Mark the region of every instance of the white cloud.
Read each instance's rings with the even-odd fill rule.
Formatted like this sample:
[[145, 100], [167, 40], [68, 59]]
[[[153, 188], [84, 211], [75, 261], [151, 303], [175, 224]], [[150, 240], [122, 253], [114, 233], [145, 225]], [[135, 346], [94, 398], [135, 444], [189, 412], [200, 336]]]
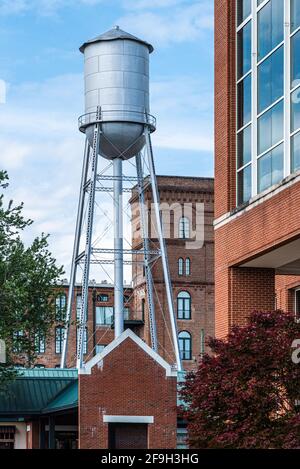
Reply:
[[204, 38], [207, 31], [212, 31], [214, 22], [213, 13], [213, 2], [209, 3], [203, 0], [192, 5], [176, 7], [169, 10], [167, 15], [151, 11], [145, 11], [138, 13], [130, 13], [121, 17], [117, 21], [121, 28], [129, 30], [133, 33], [144, 38], [152, 43], [162, 45], [168, 45], [172, 43], [177, 43], [189, 41], [194, 41], [200, 38]]

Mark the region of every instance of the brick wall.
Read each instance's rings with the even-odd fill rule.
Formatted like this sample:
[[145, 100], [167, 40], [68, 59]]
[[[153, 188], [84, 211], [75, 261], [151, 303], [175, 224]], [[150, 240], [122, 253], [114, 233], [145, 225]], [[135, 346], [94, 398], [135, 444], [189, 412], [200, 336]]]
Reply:
[[80, 449], [102, 449], [108, 447], [108, 424], [103, 422], [103, 415], [142, 416], [154, 416], [154, 423], [148, 425], [148, 449], [165, 449], [176, 448], [176, 439], [177, 417], [176, 407], [177, 391], [177, 382], [176, 377], [167, 377], [165, 370], [131, 339], [127, 338], [121, 344], [105, 357], [101, 363], [93, 367], [91, 375], [79, 375], [79, 415]]
[[[227, 333], [233, 320], [233, 314], [238, 320], [238, 316], [233, 309], [233, 293], [236, 288], [232, 279], [231, 268], [244, 263], [298, 238], [300, 234], [300, 214], [297, 208], [300, 202], [300, 183], [296, 182], [281, 191], [259, 204], [241, 212], [238, 216], [215, 230], [215, 252], [216, 258], [215, 263], [216, 285], [216, 336], [222, 336]], [[284, 310], [290, 309], [292, 300], [288, 298], [288, 294], [281, 291], [279, 297]], [[269, 301], [275, 306], [275, 296], [273, 301]]]
[[235, 47], [235, 1], [231, 0], [215, 0], [215, 216], [218, 217], [230, 211], [235, 205], [236, 194], [235, 187], [236, 155], [236, 112], [234, 104], [236, 99]]
[[[199, 359], [201, 350], [201, 332], [203, 328], [206, 340], [209, 336], [214, 336], [214, 232], [213, 227], [214, 205], [214, 180], [207, 178], [190, 178], [158, 176], [161, 203], [171, 207], [177, 204], [182, 208], [187, 204], [191, 204], [193, 213], [192, 220], [192, 230], [196, 231], [196, 204], [204, 204], [204, 246], [196, 249], [187, 249], [186, 241], [178, 238], [177, 216], [171, 212], [170, 221], [170, 227], [165, 226], [165, 232], [171, 235], [166, 241], [173, 290], [174, 306], [175, 312], [177, 312], [177, 295], [182, 291], [186, 291], [191, 294], [192, 312], [191, 320], [177, 320], [178, 331], [188, 331], [192, 337], [192, 360], [183, 362], [184, 369], [190, 370], [195, 368]], [[155, 307], [157, 323], [157, 331], [160, 355], [170, 363], [175, 363], [174, 350], [171, 338], [171, 327], [168, 312], [167, 300], [161, 262], [155, 262], [152, 272], [155, 288]], [[141, 309], [141, 303], [143, 299], [147, 301], [145, 289], [145, 279], [141, 265], [134, 263], [133, 268], [134, 305], [136, 309]], [[131, 201], [132, 211], [133, 239], [135, 249], [141, 248], [141, 227], [139, 203], [134, 196]], [[178, 262], [179, 258], [185, 259], [189, 258], [191, 262], [191, 276], [178, 275]], [[151, 210], [152, 196], [151, 190], [147, 190], [145, 196], [149, 214]], [[148, 343], [150, 337], [148, 320], [146, 320], [143, 336]], [[150, 236], [151, 248], [158, 248], [157, 237]], [[141, 259], [140, 254], [136, 259]]]

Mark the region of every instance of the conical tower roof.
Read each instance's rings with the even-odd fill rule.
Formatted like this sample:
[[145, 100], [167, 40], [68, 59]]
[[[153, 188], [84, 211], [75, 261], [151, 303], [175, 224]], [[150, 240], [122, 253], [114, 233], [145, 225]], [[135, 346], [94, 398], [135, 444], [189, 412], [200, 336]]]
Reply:
[[109, 41], [121, 39], [125, 39], [134, 41], [146, 45], [151, 53], [152, 53], [154, 49], [152, 45], [151, 44], [132, 35], [120, 29], [119, 26], [115, 26], [114, 28], [86, 42], [80, 47], [80, 51], [83, 53], [87, 45], [94, 43], [105, 41]]

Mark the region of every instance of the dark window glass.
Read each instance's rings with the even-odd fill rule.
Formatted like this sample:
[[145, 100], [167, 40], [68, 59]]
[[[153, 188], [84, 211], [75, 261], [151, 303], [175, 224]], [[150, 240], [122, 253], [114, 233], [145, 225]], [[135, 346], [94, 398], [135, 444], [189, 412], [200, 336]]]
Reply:
[[244, 166], [251, 161], [251, 125], [245, 129], [238, 134], [238, 168], [240, 168]]
[[266, 151], [277, 143], [283, 139], [283, 100], [276, 105], [268, 111], [261, 116], [258, 121], [258, 155]]
[[237, 37], [238, 59], [238, 79], [247, 73], [251, 68], [251, 21], [238, 32]]
[[292, 159], [292, 172], [296, 171], [300, 169], [300, 133], [299, 133], [292, 137], [291, 147]]
[[189, 293], [187, 292], [182, 292], [178, 294], [177, 299], [177, 313], [178, 319], [190, 320], [191, 318], [191, 297]]
[[252, 98], [251, 86], [252, 78], [251, 80], [251, 74], [239, 83], [237, 92], [238, 94], [238, 129], [243, 127], [251, 121], [251, 96]]
[[258, 69], [258, 105], [259, 113], [268, 107], [278, 99], [283, 96], [284, 83], [283, 68], [283, 47], [281, 47], [276, 51], [269, 57], [265, 61], [261, 63]]
[[276, 0], [271, 0], [259, 11], [258, 16], [258, 59], [260, 60], [264, 57], [280, 43], [283, 41], [284, 35], [284, 2]]
[[180, 355], [182, 360], [191, 360], [192, 358], [192, 341], [191, 334], [187, 332], [180, 332], [178, 336], [179, 342]]
[[300, 84], [300, 31], [292, 37], [291, 44], [291, 87], [293, 88], [298, 85]]
[[258, 162], [258, 192], [262, 192], [280, 181], [283, 177], [283, 145], [279, 145], [279, 146], [259, 159]]
[[243, 170], [238, 172], [238, 204], [242, 204], [248, 202], [251, 197], [251, 175], [252, 173], [251, 169], [251, 165], [249, 165]]
[[300, 25], [300, 4], [299, 0], [291, 0], [291, 22], [292, 20], [291, 26], [291, 30], [293, 31], [297, 29]]
[[251, 13], [251, 0], [237, 0], [237, 24], [240, 25]]
[[300, 87], [299, 87], [292, 93], [291, 98], [291, 126], [292, 132], [296, 131], [300, 126]]

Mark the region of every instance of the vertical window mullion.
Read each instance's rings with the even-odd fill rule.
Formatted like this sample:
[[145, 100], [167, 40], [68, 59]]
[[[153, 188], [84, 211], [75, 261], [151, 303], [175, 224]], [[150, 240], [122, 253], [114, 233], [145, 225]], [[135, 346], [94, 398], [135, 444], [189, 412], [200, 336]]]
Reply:
[[257, 196], [257, 126], [257, 118], [258, 96], [258, 82], [257, 77], [258, 73], [257, 66], [258, 46], [257, 15], [257, 0], [252, 0], [252, 135], [252, 178], [252, 197]]
[[291, 153], [290, 149], [291, 113], [291, 92], [290, 94], [291, 86], [291, 40], [290, 36], [291, 30], [291, 23], [290, 0], [284, 0], [284, 177], [287, 177], [291, 172]]

